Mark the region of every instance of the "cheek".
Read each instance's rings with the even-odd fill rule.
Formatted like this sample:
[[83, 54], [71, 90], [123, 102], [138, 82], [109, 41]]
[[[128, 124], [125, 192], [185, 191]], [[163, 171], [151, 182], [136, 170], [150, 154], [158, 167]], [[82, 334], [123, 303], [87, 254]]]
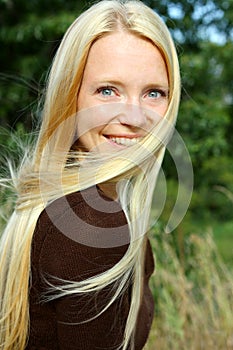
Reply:
[[157, 108], [157, 112], [161, 117], [165, 117], [163, 116], [165, 115], [168, 108], [169, 103], [168, 100], [164, 100], [160, 105], [159, 104]]
[[165, 102], [165, 101], [154, 107], [154, 106], [150, 108], [146, 108], [145, 111], [149, 125], [153, 127], [157, 125], [165, 115], [168, 108], [168, 102]]
[[109, 124], [114, 117], [114, 115], [113, 110], [109, 107], [111, 106], [99, 106], [101, 105], [79, 111], [77, 115], [77, 128], [79, 137], [87, 133], [96, 133], [101, 131], [105, 126]]

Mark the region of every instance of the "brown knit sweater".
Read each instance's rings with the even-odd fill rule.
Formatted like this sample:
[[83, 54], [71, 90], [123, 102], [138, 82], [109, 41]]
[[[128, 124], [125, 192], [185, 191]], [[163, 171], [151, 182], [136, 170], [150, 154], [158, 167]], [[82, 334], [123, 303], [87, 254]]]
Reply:
[[[94, 276], [111, 268], [124, 256], [128, 246], [128, 228], [124, 214], [118, 203], [109, 199], [99, 190], [93, 188], [80, 192], [72, 193], [53, 202], [42, 212], [38, 220], [33, 237], [31, 257], [31, 263], [32, 267], [30, 289], [30, 326], [27, 350], [85, 350], [116, 349], [122, 341], [131, 298], [130, 293], [131, 289], [130, 284], [118, 299], [97, 318], [90, 319], [100, 312], [111, 297], [114, 285], [106, 287], [96, 294], [72, 295], [58, 298], [52, 301], [44, 302], [42, 298], [49, 288], [48, 281], [55, 287], [64, 284], [57, 278], [69, 281], [82, 281], [89, 277]], [[148, 284], [149, 278], [153, 271], [154, 267], [152, 251], [148, 240], [145, 264], [144, 291], [137, 323], [135, 339], [135, 350], [141, 350], [146, 343], [153, 317], [153, 299]], [[57, 294], [53, 288], [51, 294]]]

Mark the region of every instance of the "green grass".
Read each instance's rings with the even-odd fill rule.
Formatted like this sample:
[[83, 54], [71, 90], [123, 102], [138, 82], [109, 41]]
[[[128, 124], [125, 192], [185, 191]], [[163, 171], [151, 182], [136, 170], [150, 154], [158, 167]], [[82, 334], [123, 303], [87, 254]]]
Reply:
[[184, 221], [181, 225], [181, 230], [185, 232], [185, 235], [194, 233], [203, 236], [208, 232], [212, 234], [214, 242], [215, 242], [219, 253], [224, 262], [229, 268], [233, 270], [233, 221], [221, 221], [223, 222], [213, 220], [203, 221], [193, 220], [189, 219], [184, 219]]
[[145, 350], [233, 350], [233, 277], [231, 273], [223, 262], [211, 234], [207, 232], [200, 235], [192, 234], [185, 236], [183, 241], [184, 249], [184, 254], [181, 260], [176, 238], [174, 235], [168, 235], [152, 230], [152, 242], [153, 250], [156, 256], [156, 272], [151, 279], [151, 287], [153, 292], [155, 303], [155, 312], [154, 321], [149, 340]]
[[214, 238], [214, 239], [219, 250], [219, 252], [223, 259], [227, 264], [233, 268], [233, 221], [229, 222], [225, 222], [221, 223], [216, 222], [212, 227]]

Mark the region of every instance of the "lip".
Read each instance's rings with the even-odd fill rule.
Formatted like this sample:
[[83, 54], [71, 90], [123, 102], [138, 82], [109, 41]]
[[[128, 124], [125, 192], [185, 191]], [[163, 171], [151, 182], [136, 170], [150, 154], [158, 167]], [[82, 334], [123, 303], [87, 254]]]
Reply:
[[140, 138], [140, 140], [143, 136], [144, 135], [136, 134], [105, 134], [104, 136], [107, 138], [126, 138], [131, 139], [135, 138], [136, 139]]

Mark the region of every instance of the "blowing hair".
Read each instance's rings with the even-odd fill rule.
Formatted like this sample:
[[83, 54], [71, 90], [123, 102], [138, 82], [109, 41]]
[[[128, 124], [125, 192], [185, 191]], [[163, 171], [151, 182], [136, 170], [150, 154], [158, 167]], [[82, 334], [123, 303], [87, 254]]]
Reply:
[[[117, 286], [114, 290], [112, 298], [101, 313], [119, 297], [130, 279], [132, 284], [131, 304], [126, 324], [123, 342], [119, 348], [123, 349], [134, 348], [133, 339], [142, 293], [142, 279], [150, 211], [153, 192], [167, 143], [172, 133], [177, 116], [180, 96], [180, 85], [179, 66], [175, 47], [167, 27], [159, 16], [151, 9], [139, 1], [130, 1], [104, 0], [95, 4], [77, 18], [67, 30], [55, 56], [49, 75], [42, 115], [42, 121], [35, 148], [24, 160], [12, 180], [17, 197], [16, 205], [2, 235], [0, 249], [0, 350], [23, 350], [26, 346], [29, 324], [30, 252], [33, 233], [39, 216], [49, 203], [64, 195], [110, 181], [119, 182], [118, 197], [127, 219], [130, 233], [130, 242], [126, 253], [117, 264], [105, 272], [80, 282], [66, 281], [59, 289], [50, 295], [49, 300], [72, 294], [91, 292], [96, 292], [113, 283]], [[71, 149], [75, 139], [77, 99], [88, 54], [93, 43], [100, 38], [118, 30], [127, 32], [150, 41], [159, 49], [166, 63], [169, 81], [169, 104], [165, 115], [147, 136], [137, 144], [110, 156], [101, 154], [101, 158], [90, 153], [85, 154]]]

